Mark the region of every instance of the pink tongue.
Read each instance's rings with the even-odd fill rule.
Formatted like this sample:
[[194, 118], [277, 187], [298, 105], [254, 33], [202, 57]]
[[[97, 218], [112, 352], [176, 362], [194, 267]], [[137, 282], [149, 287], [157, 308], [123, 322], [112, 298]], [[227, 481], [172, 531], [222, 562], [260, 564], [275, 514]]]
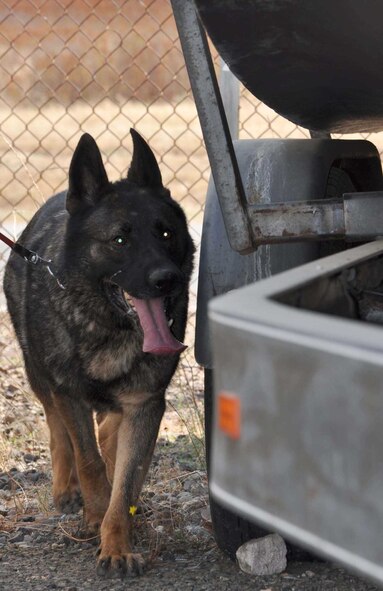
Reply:
[[145, 300], [143, 299], [138, 299], [131, 297], [132, 301], [136, 309], [144, 333], [143, 352], [161, 355], [175, 353], [183, 351], [186, 347], [183, 343], [179, 342], [172, 334], [169, 329], [166, 317], [164, 311], [164, 303], [163, 298], [157, 298]]

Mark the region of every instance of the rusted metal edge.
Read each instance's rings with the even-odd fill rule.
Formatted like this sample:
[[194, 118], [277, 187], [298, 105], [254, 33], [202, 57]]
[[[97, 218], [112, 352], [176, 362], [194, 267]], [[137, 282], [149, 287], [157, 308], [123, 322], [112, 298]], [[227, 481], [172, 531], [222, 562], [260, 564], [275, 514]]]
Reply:
[[383, 191], [375, 192], [353, 193], [345, 194], [341, 199], [302, 201], [295, 201], [267, 204], [255, 204], [248, 205], [248, 212], [255, 241], [257, 245], [289, 242], [346, 239], [347, 240], [372, 240], [383, 235]]

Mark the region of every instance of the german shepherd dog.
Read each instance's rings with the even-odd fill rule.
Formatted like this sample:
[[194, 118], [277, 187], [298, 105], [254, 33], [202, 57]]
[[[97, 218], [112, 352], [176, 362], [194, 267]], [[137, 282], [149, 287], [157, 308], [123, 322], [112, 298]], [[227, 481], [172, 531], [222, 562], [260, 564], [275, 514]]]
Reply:
[[[132, 551], [132, 524], [135, 508], [151, 459], [165, 405], [165, 391], [178, 363], [187, 318], [188, 290], [194, 249], [183, 211], [163, 185], [160, 171], [153, 152], [141, 136], [132, 128], [133, 156], [127, 178], [114, 183], [109, 182], [96, 141], [87, 133], [81, 137], [70, 164], [68, 190], [49, 199], [35, 215], [19, 239], [19, 243], [51, 261], [59, 280], [55, 280], [42, 265], [30, 265], [13, 252], [7, 264], [4, 286], [9, 311], [22, 351], [31, 388], [43, 404], [50, 433], [50, 444], [53, 472], [53, 498], [58, 511], [66, 513], [77, 512], [82, 505], [86, 534], [101, 536], [97, 569], [98, 574], [142, 574], [146, 565], [142, 555]], [[93, 411], [97, 412], [98, 440], [95, 432]]]

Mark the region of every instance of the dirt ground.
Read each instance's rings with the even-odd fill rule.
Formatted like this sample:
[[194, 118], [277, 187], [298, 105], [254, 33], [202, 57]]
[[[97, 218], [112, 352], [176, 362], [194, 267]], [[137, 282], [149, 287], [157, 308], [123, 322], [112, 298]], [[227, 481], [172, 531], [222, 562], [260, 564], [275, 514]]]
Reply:
[[0, 415], [2, 423], [0, 434], [0, 591], [45, 591], [59, 589], [67, 591], [122, 591], [130, 588], [149, 591], [179, 590], [282, 591], [374, 591], [376, 587], [331, 564], [315, 560], [307, 562], [291, 562], [282, 574], [265, 577], [255, 577], [241, 572], [238, 567], [219, 551], [214, 540], [210, 518], [207, 479], [204, 460], [203, 431], [203, 389], [202, 372], [195, 364], [190, 353], [183, 357], [178, 371], [168, 391], [168, 405], [150, 471], [140, 499], [136, 520], [136, 547], [149, 558], [150, 568], [142, 578], [104, 580], [95, 574], [97, 540], [79, 540], [78, 533], [82, 515], [58, 515], [53, 508], [51, 493], [51, 471], [47, 433], [41, 408], [29, 391], [19, 354], [6, 315], [1, 316], [0, 345]]
[[50, 542], [31, 549], [20, 549], [3, 553], [0, 575], [0, 589], [18, 591], [43, 591], [57, 589], [68, 591], [123, 591], [130, 589], [145, 591], [189, 590], [196, 591], [372, 591], [376, 588], [351, 576], [342, 570], [318, 563], [291, 563], [285, 572], [278, 576], [256, 577], [243, 573], [214, 547], [207, 551], [196, 548], [179, 547], [177, 553], [168, 552], [165, 556], [158, 558], [149, 571], [141, 579], [115, 580], [105, 580], [97, 579], [94, 570], [94, 549], [65, 546], [52, 535]]

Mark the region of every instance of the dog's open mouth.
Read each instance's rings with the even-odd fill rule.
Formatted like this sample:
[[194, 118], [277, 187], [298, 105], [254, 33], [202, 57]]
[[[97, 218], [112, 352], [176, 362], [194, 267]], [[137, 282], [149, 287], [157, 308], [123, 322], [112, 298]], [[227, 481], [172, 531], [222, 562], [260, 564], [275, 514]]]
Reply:
[[186, 345], [177, 340], [171, 332], [170, 328], [173, 323], [173, 319], [167, 317], [165, 310], [165, 298], [161, 298], [141, 299], [133, 297], [123, 290], [118, 289], [118, 295], [117, 290], [113, 290], [113, 302], [117, 305], [119, 309], [124, 308], [125, 313], [137, 314], [139, 320], [144, 334], [143, 344], [142, 348], [143, 352], [159, 355], [164, 355], [178, 353], [186, 349]]
[[143, 299], [131, 298], [131, 300], [139, 318], [142, 329], [144, 333], [143, 350], [145, 352], [157, 354], [166, 354], [177, 353], [182, 351], [187, 347], [176, 339], [169, 329], [169, 322], [166, 316], [164, 308], [164, 298]]

